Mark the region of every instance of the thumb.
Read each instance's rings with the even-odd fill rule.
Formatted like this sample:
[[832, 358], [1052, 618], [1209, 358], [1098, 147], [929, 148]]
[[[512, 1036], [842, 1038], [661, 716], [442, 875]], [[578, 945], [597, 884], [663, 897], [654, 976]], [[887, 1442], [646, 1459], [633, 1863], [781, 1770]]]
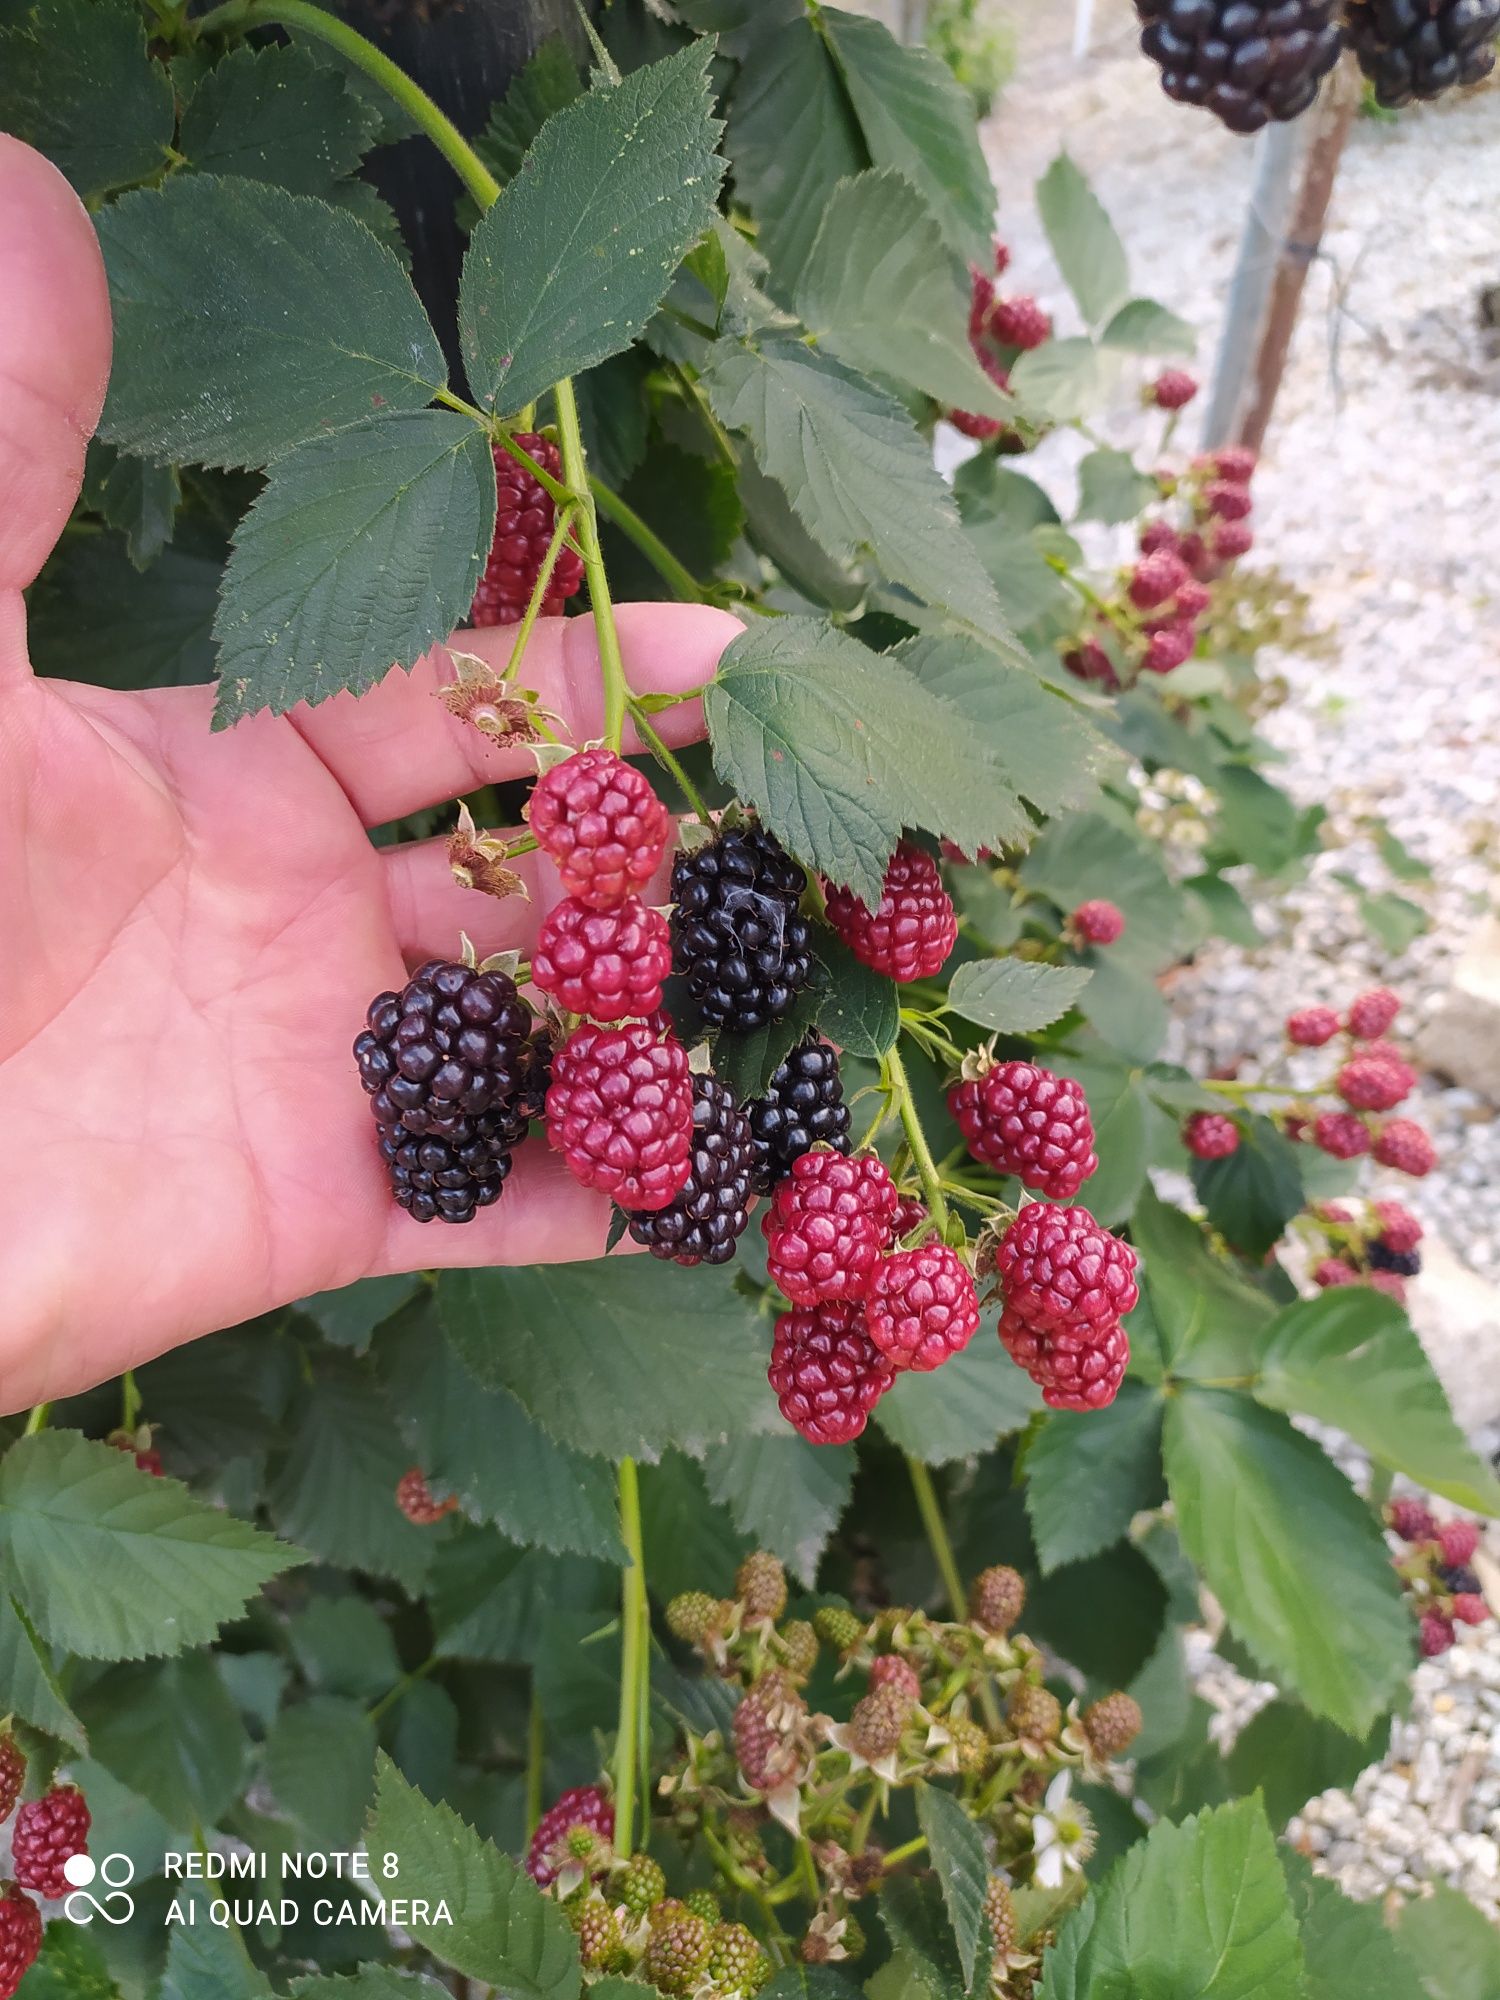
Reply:
[[108, 375], [111, 335], [107, 287], [99, 245], [89, 217], [66, 180], [43, 156], [13, 137], [0, 134], [0, 596], [31, 584], [61, 532], [80, 491], [85, 449], [101, 409]]

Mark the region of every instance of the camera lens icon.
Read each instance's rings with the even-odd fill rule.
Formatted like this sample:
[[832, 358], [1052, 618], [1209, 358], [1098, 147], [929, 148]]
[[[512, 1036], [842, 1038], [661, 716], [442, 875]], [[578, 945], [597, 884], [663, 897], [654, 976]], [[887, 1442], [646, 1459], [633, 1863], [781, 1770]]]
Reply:
[[80, 1889], [89, 1887], [96, 1878], [98, 1871], [94, 1860], [84, 1852], [67, 1857], [63, 1865], [63, 1873], [66, 1880], [72, 1887]]

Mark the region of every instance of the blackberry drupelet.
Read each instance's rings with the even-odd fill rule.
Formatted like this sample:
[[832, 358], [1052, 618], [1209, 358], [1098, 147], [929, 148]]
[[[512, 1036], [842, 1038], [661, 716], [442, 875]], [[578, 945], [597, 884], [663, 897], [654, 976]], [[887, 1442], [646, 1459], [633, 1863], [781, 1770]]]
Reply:
[[693, 1078], [693, 1127], [690, 1170], [686, 1184], [671, 1202], [657, 1211], [630, 1216], [629, 1234], [655, 1257], [689, 1266], [704, 1262], [718, 1266], [730, 1260], [747, 1221], [752, 1185], [754, 1146], [749, 1121], [726, 1086], [709, 1075]]
[[1337, 0], [1135, 0], [1143, 24], [1142, 50], [1161, 67], [1163, 89], [1174, 101], [1207, 107], [1233, 132], [1252, 133], [1269, 122], [1294, 119], [1312, 104], [1322, 78], [1334, 67], [1343, 44]]
[[1366, 1244], [1366, 1257], [1369, 1264], [1375, 1270], [1391, 1272], [1404, 1277], [1413, 1277], [1419, 1274], [1422, 1267], [1420, 1251], [1398, 1251], [1390, 1249], [1378, 1238]]
[[508, 975], [434, 960], [421, 968], [400, 992], [382, 993], [372, 1004], [354, 1052], [380, 1133], [379, 1150], [387, 1165], [395, 1200], [418, 1221], [466, 1222], [500, 1196], [535, 1093], [536, 1052], [527, 1039], [533, 1019]]
[[674, 964], [705, 1022], [745, 1033], [784, 1017], [812, 974], [809, 926], [797, 907], [808, 878], [772, 835], [757, 826], [741, 826], [726, 832], [709, 844], [677, 858], [672, 875]]
[[838, 1054], [834, 1047], [811, 1034], [796, 1045], [771, 1076], [765, 1096], [750, 1101], [746, 1106], [754, 1142], [754, 1190], [765, 1195], [789, 1172], [794, 1161], [820, 1142], [843, 1154], [849, 1153], [850, 1110], [844, 1101]]
[[1495, 64], [1495, 41], [1500, 32], [1500, 0], [1351, 0], [1346, 13], [1347, 34], [1362, 72], [1371, 81], [1378, 104], [1390, 108], [1436, 97], [1453, 88], [1477, 83], [1490, 73]]

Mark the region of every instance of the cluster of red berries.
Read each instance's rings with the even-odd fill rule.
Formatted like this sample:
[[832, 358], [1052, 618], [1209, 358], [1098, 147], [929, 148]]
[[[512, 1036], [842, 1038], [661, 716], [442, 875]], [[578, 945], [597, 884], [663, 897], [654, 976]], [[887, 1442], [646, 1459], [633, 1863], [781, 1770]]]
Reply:
[[1408, 1097], [1418, 1081], [1414, 1069], [1385, 1037], [1400, 1011], [1400, 998], [1388, 988], [1376, 988], [1355, 997], [1342, 1017], [1334, 1008], [1317, 1004], [1295, 1011], [1285, 1022], [1287, 1041], [1297, 1047], [1323, 1047], [1341, 1034], [1347, 1038], [1346, 1054], [1332, 1080], [1332, 1089], [1343, 1102], [1340, 1108], [1327, 1108], [1310, 1118], [1298, 1111], [1283, 1119], [1289, 1137], [1310, 1142], [1334, 1157], [1346, 1160], [1369, 1155], [1378, 1163], [1420, 1179], [1436, 1165], [1436, 1152], [1428, 1133], [1410, 1118], [1383, 1117]]
[[[1022, 294], [1002, 295], [995, 282], [1009, 266], [1009, 247], [997, 240], [993, 247], [993, 276], [974, 266], [968, 329], [971, 348], [984, 371], [1002, 392], [1009, 388], [1010, 370], [1019, 354], [1041, 347], [1052, 335], [1052, 318], [1033, 296]], [[949, 421], [965, 435], [1007, 453], [1024, 449], [1024, 441], [1019, 432], [999, 419], [957, 409], [948, 413]]]
[[[518, 623], [523, 618], [552, 541], [556, 523], [554, 500], [532, 471], [498, 444], [493, 449], [497, 483], [497, 515], [491, 549], [470, 611], [470, 625], [481, 627]], [[542, 615], [559, 615], [584, 580], [583, 558], [565, 543], [559, 552], [540, 609]], [[540, 434], [518, 433], [513, 440], [556, 481], [562, 478], [557, 446]]]
[[1114, 660], [1098, 634], [1107, 628], [1113, 632], [1132, 672], [1170, 673], [1192, 656], [1202, 623], [1213, 603], [1211, 587], [1229, 564], [1253, 547], [1251, 482], [1256, 455], [1245, 447], [1227, 446], [1195, 459], [1185, 474], [1159, 474], [1162, 491], [1185, 507], [1184, 524], [1156, 517], [1140, 530], [1138, 560], [1121, 576], [1114, 599], [1096, 615], [1096, 631], [1079, 638], [1064, 652], [1064, 664], [1076, 677], [1116, 689], [1122, 682]]
[[26, 1778], [27, 1759], [12, 1734], [0, 1735], [0, 1824], [16, 1814], [11, 1840], [11, 1879], [0, 1888], [0, 2000], [11, 2000], [41, 1949], [43, 1933], [42, 1915], [28, 1890], [47, 1900], [64, 1899], [77, 1884], [70, 1882], [64, 1868], [74, 1856], [86, 1854], [91, 1818], [84, 1796], [75, 1785], [58, 1786], [16, 1810]]
[[1443, 1654], [1454, 1644], [1457, 1624], [1478, 1626], [1492, 1616], [1479, 1578], [1471, 1566], [1480, 1542], [1480, 1525], [1465, 1518], [1439, 1522], [1424, 1503], [1412, 1498], [1391, 1501], [1384, 1514], [1390, 1531], [1407, 1546], [1395, 1559], [1395, 1566], [1418, 1621], [1420, 1650], [1425, 1659]]
[[1424, 1234], [1422, 1223], [1401, 1203], [1393, 1200], [1376, 1200], [1363, 1215], [1342, 1201], [1317, 1204], [1311, 1216], [1322, 1232], [1325, 1250], [1312, 1269], [1313, 1282], [1321, 1289], [1365, 1285], [1384, 1292], [1399, 1301], [1405, 1301], [1407, 1280], [1419, 1274], [1422, 1262], [1419, 1246]]

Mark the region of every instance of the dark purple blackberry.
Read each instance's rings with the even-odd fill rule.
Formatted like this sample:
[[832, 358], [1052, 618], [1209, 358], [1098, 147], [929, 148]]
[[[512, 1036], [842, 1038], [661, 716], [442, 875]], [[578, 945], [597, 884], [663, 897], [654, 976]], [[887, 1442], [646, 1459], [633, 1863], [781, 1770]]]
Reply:
[[745, 1033], [785, 1017], [812, 974], [809, 925], [797, 908], [808, 878], [772, 835], [758, 827], [741, 825], [677, 860], [672, 873], [674, 965], [705, 1022]]
[[1420, 1251], [1399, 1252], [1390, 1249], [1377, 1238], [1365, 1245], [1365, 1257], [1372, 1269], [1395, 1273], [1404, 1277], [1413, 1277], [1419, 1274], [1422, 1267]]
[[756, 1193], [767, 1194], [789, 1172], [793, 1162], [821, 1141], [844, 1155], [850, 1152], [850, 1112], [844, 1101], [838, 1055], [830, 1045], [811, 1034], [795, 1046], [771, 1076], [765, 1096], [752, 1100], [745, 1106], [754, 1140], [754, 1185]]
[[379, 1149], [389, 1171], [394, 1199], [418, 1221], [466, 1222], [498, 1198], [534, 1106], [538, 1057], [528, 1038], [533, 1018], [506, 974], [434, 960], [422, 967], [399, 993], [381, 993], [369, 1008], [366, 1030], [355, 1041], [354, 1052], [379, 1130]]
[[1500, 31], [1500, 0], [1351, 0], [1346, 13], [1347, 37], [1380, 105], [1393, 109], [1417, 99], [1432, 99], [1452, 88], [1477, 83], [1490, 73], [1496, 61], [1494, 42]]
[[1438, 1578], [1444, 1590], [1452, 1595], [1482, 1594], [1482, 1585], [1476, 1572], [1466, 1565], [1444, 1566], [1438, 1568]]
[[1271, 121], [1292, 120], [1312, 104], [1322, 78], [1334, 67], [1343, 44], [1337, 0], [1136, 0], [1137, 13], [1145, 24], [1140, 46], [1161, 67], [1163, 88], [1175, 101], [1207, 107], [1233, 132], [1252, 133]]
[[630, 1216], [630, 1236], [658, 1258], [685, 1265], [722, 1264], [732, 1259], [738, 1239], [746, 1225], [751, 1194], [754, 1147], [749, 1121], [728, 1088], [710, 1075], [696, 1075], [693, 1080], [693, 1132], [689, 1178], [680, 1193], [664, 1209]]

